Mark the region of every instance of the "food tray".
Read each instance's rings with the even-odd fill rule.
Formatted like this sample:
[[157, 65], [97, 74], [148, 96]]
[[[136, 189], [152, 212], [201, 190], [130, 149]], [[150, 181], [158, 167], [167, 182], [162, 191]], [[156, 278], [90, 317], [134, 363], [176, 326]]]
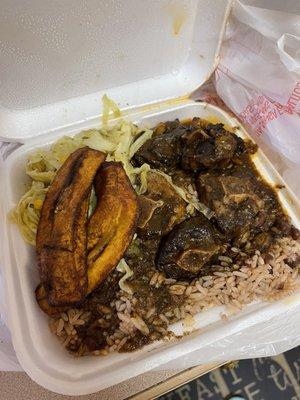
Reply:
[[[201, 333], [196, 331], [182, 339], [169, 342], [157, 342], [132, 353], [113, 353], [105, 357], [89, 357], [75, 358], [66, 352], [48, 327], [48, 318], [39, 308], [35, 300], [34, 292], [39, 280], [35, 260], [34, 249], [25, 244], [15, 225], [8, 224], [7, 213], [16, 203], [24, 191], [25, 174], [24, 167], [28, 155], [36, 149], [50, 145], [63, 135], [73, 135], [84, 129], [99, 126], [99, 117], [69, 128], [64, 128], [32, 139], [12, 153], [6, 161], [3, 180], [6, 191], [2, 193], [4, 208], [5, 238], [5, 268], [4, 272], [7, 304], [9, 313], [9, 326], [11, 330], [14, 347], [22, 367], [38, 383], [51, 390], [62, 394], [75, 395], [92, 393], [162, 365], [181, 356], [187, 355], [192, 352], [260, 322], [267, 321], [273, 317], [283, 315], [288, 311], [300, 305], [300, 295], [296, 293], [288, 298], [271, 304], [260, 302], [247, 306], [243, 311], [226, 321], [220, 319], [222, 308], [217, 307], [197, 315], [195, 328], [201, 328]], [[239, 122], [217, 107], [207, 104], [185, 100], [174, 104], [170, 102], [139, 113], [128, 114], [126, 117], [142, 127], [151, 127], [161, 121], [197, 117], [218, 120], [243, 138], [249, 137]], [[254, 157], [254, 161], [262, 176], [272, 185], [283, 188], [279, 190], [279, 196], [282, 204], [295, 226], [300, 228], [300, 209], [295, 197], [260, 149]], [[182, 333], [181, 324], [177, 323], [171, 328], [177, 333]]]

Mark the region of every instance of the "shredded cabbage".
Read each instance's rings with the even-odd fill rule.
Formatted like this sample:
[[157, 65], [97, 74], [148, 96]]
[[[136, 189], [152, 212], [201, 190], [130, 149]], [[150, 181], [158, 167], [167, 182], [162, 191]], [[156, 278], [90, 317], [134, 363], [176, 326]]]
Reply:
[[71, 153], [75, 151], [76, 149], [85, 145], [80, 138], [63, 137], [56, 142], [51, 146], [50, 150], [38, 150], [34, 153], [29, 156], [27, 164], [25, 170], [27, 175], [29, 175], [34, 181], [38, 181], [43, 182], [47, 185], [51, 183], [57, 171]]
[[112, 111], [114, 117], [117, 118], [121, 116], [121, 112], [119, 108], [116, 103], [105, 94], [102, 98], [103, 110], [102, 122], [104, 127], [106, 127], [108, 123], [110, 112]]
[[19, 201], [18, 205], [15, 208], [10, 214], [11, 221], [17, 224], [26, 242], [34, 246], [36, 242], [36, 236], [38, 223], [40, 216], [41, 210], [45, 197], [47, 190], [42, 182], [33, 181], [30, 190], [23, 195]]
[[147, 129], [137, 138], [131, 146], [130, 148], [129, 155], [130, 160], [134, 155], [141, 147], [144, 143], [152, 137], [153, 131], [148, 129]]
[[116, 268], [118, 272], [124, 273], [124, 275], [119, 281], [119, 285], [120, 289], [130, 294], [132, 294], [132, 290], [131, 288], [126, 281], [131, 277], [133, 276], [133, 272], [130, 268], [126, 261], [123, 259], [121, 259], [117, 267]]
[[138, 187], [136, 187], [136, 190], [138, 194], [142, 194], [146, 192], [147, 190], [147, 175], [148, 173], [151, 169], [149, 165], [145, 163], [141, 165], [143, 166], [134, 169], [134, 173], [138, 175], [139, 175], [140, 181], [140, 183]]

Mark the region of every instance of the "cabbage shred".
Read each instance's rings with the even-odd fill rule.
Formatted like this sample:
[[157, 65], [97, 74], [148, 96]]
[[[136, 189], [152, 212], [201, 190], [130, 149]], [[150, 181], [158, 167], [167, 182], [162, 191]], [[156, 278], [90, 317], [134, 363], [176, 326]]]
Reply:
[[126, 261], [123, 259], [121, 259], [117, 267], [116, 266], [117, 271], [118, 271], [124, 274], [122, 278], [119, 281], [119, 285], [120, 289], [130, 294], [132, 294], [132, 290], [130, 286], [127, 281], [129, 278], [133, 276], [133, 272], [130, 268]]
[[43, 203], [47, 190], [44, 183], [37, 181], [33, 181], [30, 189], [22, 196], [14, 210], [11, 211], [10, 216], [11, 220], [17, 224], [22, 235], [26, 242], [34, 246], [36, 241], [36, 237], [38, 224]]

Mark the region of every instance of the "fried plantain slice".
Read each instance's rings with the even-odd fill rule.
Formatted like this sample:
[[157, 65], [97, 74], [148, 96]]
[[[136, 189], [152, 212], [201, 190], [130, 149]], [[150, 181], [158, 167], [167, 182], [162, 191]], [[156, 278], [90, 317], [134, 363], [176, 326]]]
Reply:
[[49, 304], [53, 306], [61, 306], [79, 303], [83, 300], [86, 294], [88, 281], [86, 268], [87, 252], [87, 216], [91, 186], [96, 172], [105, 159], [105, 155], [98, 151], [85, 147], [74, 151], [61, 167], [48, 190], [42, 209], [38, 227], [36, 251], [41, 282], [44, 286], [48, 296]]
[[113, 162], [105, 162], [96, 175], [94, 182], [95, 191], [98, 199], [97, 207], [88, 224], [88, 293], [94, 290], [107, 276], [116, 266], [124, 254], [131, 241], [134, 234], [137, 222], [138, 212], [138, 206], [137, 197], [125, 172], [121, 163]]

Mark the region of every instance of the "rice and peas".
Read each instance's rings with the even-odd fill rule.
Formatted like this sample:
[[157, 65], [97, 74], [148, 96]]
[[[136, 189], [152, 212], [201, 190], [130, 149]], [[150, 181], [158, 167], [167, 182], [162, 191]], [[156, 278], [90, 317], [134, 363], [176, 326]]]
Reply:
[[[158, 316], [153, 320], [153, 315], [158, 315], [153, 308], [142, 312], [140, 308], [136, 312], [137, 298], [132, 294], [120, 289], [116, 296], [116, 300], [111, 303], [109, 307], [103, 306], [103, 317], [99, 320], [100, 326], [103, 321], [109, 320], [112, 314], [116, 314], [120, 324], [114, 332], [106, 337], [107, 344], [103, 349], [94, 351], [93, 355], [105, 355], [113, 351], [121, 350], [128, 340], [139, 331], [152, 341], [173, 336], [168, 330], [169, 324], [182, 320], [188, 332], [193, 324], [193, 316], [199, 312], [215, 306], [226, 305], [227, 313], [222, 313], [221, 317], [225, 318], [239, 311], [246, 305], [258, 299], [269, 301], [274, 301], [282, 298], [290, 294], [299, 287], [298, 276], [298, 268], [289, 266], [287, 261], [295, 261], [300, 251], [300, 246], [299, 242], [290, 238], [283, 238], [273, 245], [273, 249], [263, 256], [258, 250], [251, 259], [245, 259], [244, 265], [233, 271], [215, 272], [211, 275], [202, 277], [194, 280], [190, 283], [173, 279], [168, 279], [160, 272], [154, 273], [150, 284], [156, 287], [165, 286], [170, 293], [178, 297], [181, 301], [182, 305]], [[80, 309], [71, 309], [64, 313], [58, 318], [52, 319], [50, 323], [51, 330], [59, 337], [64, 346], [75, 343], [77, 338], [75, 327], [83, 324], [89, 319], [89, 314]], [[81, 355], [85, 354], [85, 347], [79, 347], [77, 354]], [[240, 251], [234, 247], [233, 251]], [[224, 262], [230, 263], [230, 259]]]

